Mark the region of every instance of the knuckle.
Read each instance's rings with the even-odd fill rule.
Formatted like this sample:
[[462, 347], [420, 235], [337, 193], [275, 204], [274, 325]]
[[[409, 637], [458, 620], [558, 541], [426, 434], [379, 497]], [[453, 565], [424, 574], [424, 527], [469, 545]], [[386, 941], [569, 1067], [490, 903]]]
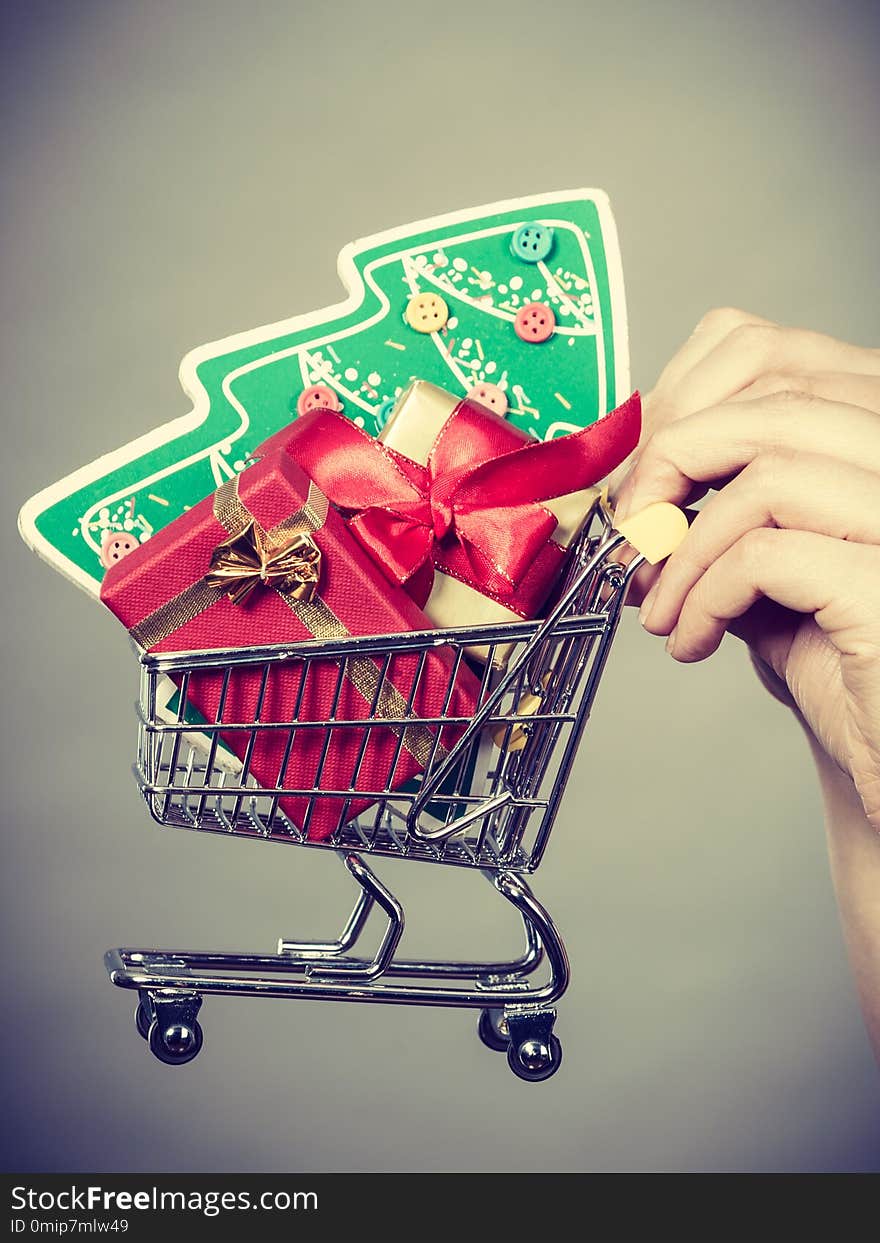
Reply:
[[794, 406], [809, 404], [814, 400], [814, 395], [806, 384], [799, 384], [797, 379], [793, 377], [787, 387], [776, 387], [769, 395], [770, 399], [781, 407], [787, 408]]
[[753, 481], [763, 488], [777, 481], [781, 473], [797, 460], [798, 455], [789, 445], [782, 443], [776, 443], [761, 450], [753, 460], [748, 469], [748, 473]]
[[804, 376], [770, 370], [757, 383], [764, 394], [782, 397], [794, 394], [803, 394], [811, 392], [810, 381]]
[[658, 429], [652, 437], [647, 447], [655, 463], [660, 464], [672, 463], [674, 448], [677, 437], [676, 424], [669, 423]]
[[761, 323], [745, 322], [735, 326], [730, 333], [731, 342], [738, 350], [757, 360], [765, 359], [770, 357], [776, 342], [778, 330], [775, 326]]
[[742, 536], [738, 543], [738, 550], [741, 561], [747, 574], [751, 574], [766, 562], [767, 558], [775, 544], [775, 532], [773, 528], [765, 527], [755, 527]]
[[759, 487], [764, 486], [773, 472], [775, 454], [773, 449], [761, 449], [744, 469], [741, 476], [743, 483]]
[[741, 325], [749, 322], [749, 316], [745, 311], [729, 306], [711, 308], [700, 320], [695, 328], [698, 333], [710, 329], [725, 335]]
[[781, 386], [776, 377], [764, 373], [747, 386], [742, 393], [742, 398], [755, 402], [765, 400], [779, 390]]

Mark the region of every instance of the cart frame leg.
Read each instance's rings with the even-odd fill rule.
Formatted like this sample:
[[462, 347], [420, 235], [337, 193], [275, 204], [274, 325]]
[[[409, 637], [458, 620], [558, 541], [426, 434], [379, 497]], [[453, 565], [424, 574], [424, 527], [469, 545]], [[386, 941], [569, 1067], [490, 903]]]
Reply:
[[[571, 976], [566, 951], [551, 918], [521, 877], [511, 873], [490, 874], [493, 886], [519, 913], [527, 936], [523, 955], [505, 962], [415, 961], [393, 958], [405, 925], [402, 906], [358, 855], [346, 855], [346, 866], [361, 886], [361, 894], [341, 937], [335, 942], [282, 942], [283, 952], [271, 955], [123, 948], [108, 951], [104, 958], [111, 981], [120, 987], [156, 994], [229, 995], [433, 1005], [484, 1009], [510, 1006], [550, 1007], [566, 990]], [[384, 910], [389, 922], [376, 955], [369, 959], [357, 959], [343, 953], [356, 943], [374, 902]], [[550, 977], [543, 985], [530, 987], [525, 980], [546, 958]], [[450, 987], [431, 986], [421, 980], [461, 981]]]
[[[389, 917], [389, 929], [374, 959], [364, 962], [357, 972], [334, 965], [316, 966], [309, 971], [312, 978], [331, 975], [341, 977], [347, 974], [375, 978], [382, 974], [401, 976], [481, 977], [486, 974], [500, 978], [522, 978], [534, 972], [544, 960], [544, 948], [530, 919], [522, 914], [522, 923], [526, 942], [524, 952], [517, 958], [494, 964], [432, 960], [412, 961], [393, 957], [404, 928], [404, 916], [402, 906], [356, 854], [340, 854], [345, 865], [360, 887], [360, 892], [347, 922], [338, 938], [328, 942], [298, 941], [282, 938], [278, 941], [278, 954], [291, 955], [294, 961], [324, 963], [326, 959], [338, 959], [354, 948], [362, 934], [374, 905], [378, 901]], [[487, 879], [494, 884], [495, 873], [483, 872]]]

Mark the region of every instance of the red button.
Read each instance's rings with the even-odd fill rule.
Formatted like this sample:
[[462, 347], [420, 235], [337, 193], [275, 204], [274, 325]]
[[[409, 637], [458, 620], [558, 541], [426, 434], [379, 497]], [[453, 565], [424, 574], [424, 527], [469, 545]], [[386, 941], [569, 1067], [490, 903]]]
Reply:
[[300, 393], [296, 405], [298, 414], [301, 416], [314, 409], [329, 409], [337, 411], [342, 408], [338, 397], [334, 390], [325, 385], [317, 384], [307, 388]]
[[474, 384], [469, 393], [470, 398], [503, 417], [507, 412], [509, 403], [506, 395], [500, 387], [492, 383], [479, 381]]
[[120, 560], [139, 547], [139, 542], [133, 535], [123, 532], [107, 530], [103, 533], [100, 559], [103, 566], [108, 569]]
[[555, 316], [551, 308], [545, 304], [534, 302], [524, 304], [517, 313], [514, 320], [514, 329], [518, 337], [522, 340], [529, 343], [539, 343], [547, 340], [553, 333], [556, 323]]

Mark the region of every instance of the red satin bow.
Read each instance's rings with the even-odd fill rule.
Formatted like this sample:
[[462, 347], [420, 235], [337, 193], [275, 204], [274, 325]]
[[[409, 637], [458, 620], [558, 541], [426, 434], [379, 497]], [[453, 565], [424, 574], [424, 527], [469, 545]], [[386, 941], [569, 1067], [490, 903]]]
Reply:
[[355, 512], [348, 526], [391, 579], [403, 584], [433, 564], [491, 594], [508, 599], [553, 533], [557, 520], [540, 502], [588, 487], [602, 479], [637, 446], [640, 429], [640, 398], [637, 392], [614, 411], [586, 429], [544, 443], [532, 442], [511, 450], [508, 427], [465, 399], [444, 424], [424, 467], [383, 445], [337, 412], [317, 409], [298, 419], [288, 431], [286, 445], [322, 490], [340, 507]]

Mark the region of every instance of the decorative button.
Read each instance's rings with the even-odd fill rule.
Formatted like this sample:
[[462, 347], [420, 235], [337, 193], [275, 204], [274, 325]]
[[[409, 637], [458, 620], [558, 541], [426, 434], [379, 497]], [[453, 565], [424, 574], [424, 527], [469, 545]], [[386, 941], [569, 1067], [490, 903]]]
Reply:
[[552, 228], [539, 224], [532, 223], [518, 227], [511, 239], [511, 250], [514, 256], [526, 262], [536, 263], [546, 258], [552, 249], [554, 236]]
[[449, 317], [449, 309], [445, 300], [438, 294], [426, 291], [415, 295], [409, 299], [405, 312], [405, 319], [408, 325], [417, 331], [423, 333], [432, 333], [440, 330], [445, 326]]
[[338, 411], [342, 408], [341, 403], [335, 391], [326, 385], [317, 384], [308, 387], [299, 394], [295, 404], [297, 414], [301, 416], [314, 409], [328, 409]]
[[491, 410], [502, 417], [506, 414], [509, 405], [507, 397], [503, 390], [495, 384], [487, 382], [476, 382], [468, 394], [469, 398]]
[[377, 431], [381, 431], [387, 422], [396, 405], [396, 398], [390, 398], [383, 401], [376, 412]]
[[139, 542], [134, 536], [126, 532], [108, 530], [103, 533], [101, 547], [100, 560], [103, 566], [108, 569], [139, 547]]
[[553, 333], [556, 322], [554, 313], [548, 305], [537, 302], [532, 302], [524, 305], [517, 313], [514, 320], [514, 329], [518, 337], [522, 340], [529, 343], [538, 343], [546, 341]]

